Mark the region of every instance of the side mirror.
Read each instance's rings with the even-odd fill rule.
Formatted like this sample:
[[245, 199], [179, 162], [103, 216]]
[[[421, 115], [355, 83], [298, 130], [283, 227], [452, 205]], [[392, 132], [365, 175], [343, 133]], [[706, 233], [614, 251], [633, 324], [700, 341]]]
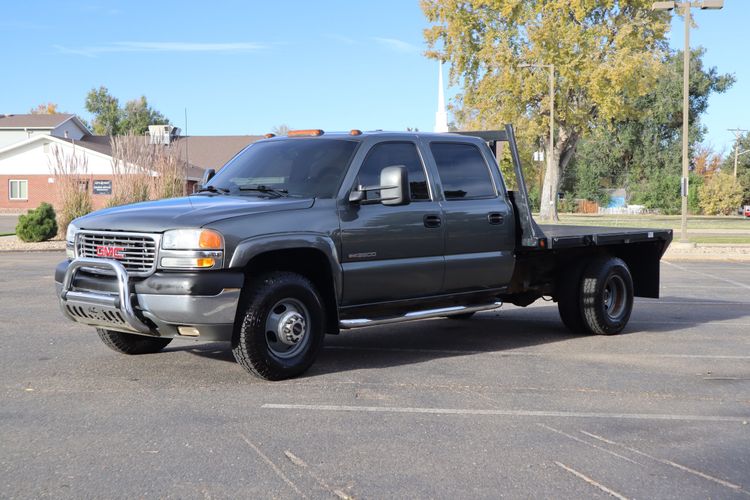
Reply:
[[[348, 202], [361, 205], [376, 204], [380, 203], [384, 205], [401, 205], [410, 203], [410, 195], [408, 177], [408, 170], [404, 165], [387, 166], [381, 170], [380, 181], [379, 185], [375, 186], [360, 186], [350, 192]], [[366, 193], [376, 191], [380, 192], [380, 198], [368, 198]]]
[[204, 187], [214, 176], [216, 172], [214, 168], [207, 168], [209, 169], [205, 169], [201, 180], [199, 186], [198, 184], [198, 189], [200, 189]]
[[408, 171], [405, 165], [396, 165], [383, 168], [380, 175], [381, 195], [381, 203], [384, 205], [397, 205], [408, 204], [410, 201], [410, 196], [408, 176]]

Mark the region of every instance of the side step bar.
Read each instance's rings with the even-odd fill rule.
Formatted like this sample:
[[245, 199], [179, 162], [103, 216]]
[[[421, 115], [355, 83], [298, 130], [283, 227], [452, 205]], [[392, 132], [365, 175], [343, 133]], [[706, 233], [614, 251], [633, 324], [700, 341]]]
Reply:
[[348, 329], [361, 327], [383, 325], [433, 318], [450, 316], [485, 311], [494, 310], [499, 308], [504, 304], [501, 302], [493, 302], [495, 303], [473, 306], [457, 306], [426, 310], [410, 312], [400, 316], [370, 319], [366, 318], [356, 319], [346, 319], [339, 322], [340, 329]]

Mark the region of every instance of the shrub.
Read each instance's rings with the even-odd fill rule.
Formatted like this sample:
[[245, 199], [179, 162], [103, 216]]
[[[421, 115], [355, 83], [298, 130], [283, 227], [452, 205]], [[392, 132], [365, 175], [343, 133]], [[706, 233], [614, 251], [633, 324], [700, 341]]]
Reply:
[[55, 177], [55, 183], [57, 187], [60, 210], [58, 223], [59, 235], [64, 236], [68, 226], [71, 221], [92, 211], [92, 199], [88, 187], [89, 177], [87, 169], [87, 157], [79, 154], [74, 150], [72, 154], [66, 155], [63, 149], [54, 144], [52, 151], [52, 158], [50, 162], [50, 168]]
[[27, 214], [19, 216], [19, 221], [16, 227], [16, 235], [22, 240], [26, 242], [38, 242], [47, 240], [53, 237], [57, 234], [57, 228], [56, 215], [53, 207], [47, 203], [41, 203], [39, 207], [35, 209], [29, 210]]
[[739, 181], [730, 174], [720, 172], [713, 175], [710, 180], [706, 181], [699, 189], [699, 202], [701, 207], [706, 215], [727, 215], [734, 214], [743, 201], [743, 188]]

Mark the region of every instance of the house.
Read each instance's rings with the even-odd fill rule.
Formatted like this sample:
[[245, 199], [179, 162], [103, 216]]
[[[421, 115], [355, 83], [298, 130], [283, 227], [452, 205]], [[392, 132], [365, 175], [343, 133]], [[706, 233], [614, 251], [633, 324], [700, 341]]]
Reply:
[[[74, 114], [44, 115], [25, 114], [21, 115], [0, 115], [0, 212], [23, 212], [45, 201], [57, 206], [57, 195], [55, 178], [53, 174], [54, 154], [56, 150], [69, 157], [74, 154], [86, 160], [86, 180], [81, 182], [81, 189], [90, 190], [95, 210], [104, 207], [112, 193], [113, 170], [111, 137], [93, 135]], [[262, 136], [179, 136], [179, 130], [169, 126], [153, 126], [150, 134], [143, 140], [176, 149], [179, 160], [185, 163], [188, 191], [198, 182], [206, 168], [218, 169], [244, 147], [262, 138]]]

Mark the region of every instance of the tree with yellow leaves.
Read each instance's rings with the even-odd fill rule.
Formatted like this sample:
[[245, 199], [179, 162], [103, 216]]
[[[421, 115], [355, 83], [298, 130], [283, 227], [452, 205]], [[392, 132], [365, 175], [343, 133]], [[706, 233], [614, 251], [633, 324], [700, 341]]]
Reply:
[[[669, 14], [651, 10], [651, 0], [421, 0], [422, 9], [432, 26], [425, 30], [425, 38], [431, 48], [427, 55], [451, 63], [451, 80], [460, 82], [464, 90], [457, 98], [456, 117], [465, 129], [496, 128], [506, 123], [516, 123], [521, 136], [544, 137], [547, 154], [552, 154], [553, 167], [545, 172], [539, 217], [548, 220], [557, 220], [556, 200], [561, 175], [574, 153], [579, 139], [592, 129], [634, 115], [634, 99], [649, 92], [657, 81], [666, 49], [665, 34], [669, 26]], [[551, 153], [548, 134], [550, 106], [546, 74], [527, 68], [531, 65], [555, 65], [555, 141]]]

